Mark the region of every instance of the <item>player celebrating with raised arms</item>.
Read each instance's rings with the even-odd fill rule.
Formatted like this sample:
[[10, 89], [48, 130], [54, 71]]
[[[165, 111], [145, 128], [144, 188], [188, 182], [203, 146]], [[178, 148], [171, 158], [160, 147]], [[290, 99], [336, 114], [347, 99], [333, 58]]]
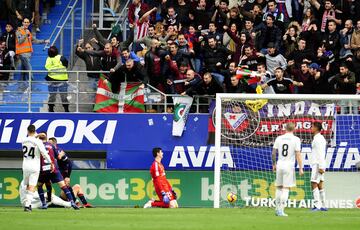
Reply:
[[312, 143], [312, 151], [310, 157], [310, 163], [312, 171], [311, 172], [311, 183], [313, 194], [314, 206], [313, 211], [327, 211], [327, 208], [325, 206], [325, 194], [323, 186], [325, 169], [326, 169], [326, 160], [325, 162], [326, 146], [327, 144], [325, 139], [321, 133], [322, 128], [322, 124], [319, 122], [314, 122], [312, 125], [313, 140]]
[[[301, 154], [301, 143], [300, 138], [293, 134], [295, 127], [294, 123], [287, 123], [285, 127], [286, 133], [276, 138], [273, 148], [272, 153], [273, 171], [276, 172], [276, 179], [275, 183], [276, 189], [275, 197], [276, 201], [276, 216], [289, 216], [283, 211], [286, 206], [289, 194], [289, 189], [296, 186], [295, 167], [295, 157], [299, 167], [299, 175], [302, 176], [304, 172], [303, 171], [302, 161]], [[277, 152], [278, 154], [278, 160], [276, 161]]]
[[165, 174], [165, 170], [163, 165], [161, 162], [163, 155], [162, 149], [157, 147], [158, 148], [153, 148], [152, 153], [155, 159], [150, 169], [150, 174], [151, 174], [155, 190], [160, 200], [149, 200], [144, 206], [144, 208], [158, 207], [167, 208], [179, 208], [176, 200], [177, 198], [176, 194], [172, 187], [166, 178]]
[[[38, 180], [40, 171], [40, 154], [49, 162], [51, 162], [51, 160], [44, 145], [42, 141], [36, 138], [36, 129], [34, 125], [28, 125], [27, 132], [28, 136], [22, 141], [23, 163], [22, 167], [23, 173], [23, 183], [26, 188], [26, 194], [24, 200], [23, 198], [24, 211], [31, 212], [32, 210], [31, 204], [33, 199], [33, 197]], [[54, 163], [50, 163], [49, 166], [49, 170], [53, 171], [54, 167]]]

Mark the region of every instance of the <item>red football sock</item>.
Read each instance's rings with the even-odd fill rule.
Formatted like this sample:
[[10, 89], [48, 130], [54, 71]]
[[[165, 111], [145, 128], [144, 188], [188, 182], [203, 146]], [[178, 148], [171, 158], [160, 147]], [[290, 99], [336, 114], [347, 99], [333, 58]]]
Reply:
[[153, 201], [151, 204], [152, 207], [158, 207], [165, 208], [169, 208], [169, 204], [165, 204], [163, 201]]

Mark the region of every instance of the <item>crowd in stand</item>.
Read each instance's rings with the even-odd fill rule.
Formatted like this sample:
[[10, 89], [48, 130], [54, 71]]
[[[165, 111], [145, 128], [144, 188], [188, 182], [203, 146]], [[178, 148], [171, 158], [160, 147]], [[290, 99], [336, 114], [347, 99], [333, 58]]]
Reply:
[[[129, 35], [126, 41], [122, 41], [121, 34], [114, 34], [110, 40], [104, 39], [94, 23], [93, 28], [96, 37], [86, 42], [80, 39], [76, 49], [76, 54], [85, 61], [87, 70], [101, 70], [110, 72], [106, 79], [112, 83], [112, 89], [115, 93], [119, 91], [119, 84], [124, 81], [141, 81], [145, 84], [149, 84], [166, 93], [185, 95], [214, 95], [221, 92], [238, 93], [255, 93], [256, 86], [261, 86], [265, 93], [332, 94], [356, 94], [360, 84], [360, 1], [350, 0], [250, 0], [244, 1], [224, 0], [133, 0], [128, 9]], [[257, 81], [252, 81], [238, 75], [239, 70], [256, 71]], [[88, 77], [93, 79], [95, 89], [99, 74], [88, 73]], [[0, 58], [2, 53], [0, 43]]]
[[[266, 93], [297, 93], [302, 94], [321, 93], [356, 94], [360, 83], [360, 1], [348, 0], [257, 0], [238, 1], [220, 0], [173, 0], [149, 1], [133, 0], [129, 7], [128, 16], [130, 27], [130, 35], [126, 41], [121, 42], [120, 36], [113, 36], [110, 41], [103, 38], [94, 25], [95, 38], [87, 43], [80, 42], [77, 49], [77, 55], [85, 60], [87, 70], [102, 70], [111, 71], [107, 81], [112, 81], [113, 91], [118, 92], [120, 81], [141, 81], [149, 84], [166, 93], [186, 95], [213, 95], [220, 92], [239, 93], [255, 93], [255, 89], [259, 84]], [[237, 74], [238, 69], [256, 71], [257, 81], [250, 83], [248, 79]], [[100, 46], [100, 50], [94, 50], [94, 43]], [[97, 77], [89, 74], [91, 78]]]

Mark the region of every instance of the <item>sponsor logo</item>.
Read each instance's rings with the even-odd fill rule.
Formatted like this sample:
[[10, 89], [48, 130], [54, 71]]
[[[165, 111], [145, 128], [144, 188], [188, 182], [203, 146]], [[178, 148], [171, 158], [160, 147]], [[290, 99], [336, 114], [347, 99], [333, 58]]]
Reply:
[[335, 103], [329, 103], [319, 104], [311, 102], [304, 101], [300, 101], [295, 103], [277, 104], [271, 104], [269, 103], [263, 108], [261, 113], [262, 117], [272, 118], [277, 117], [281, 118], [293, 116], [298, 116], [300, 115], [314, 117], [312, 116], [319, 117], [333, 117], [336, 111]]
[[[276, 206], [276, 200], [271, 198], [260, 198], [248, 197], [244, 199], [245, 203], [245, 206], [258, 207], [268, 207], [275, 208]], [[326, 200], [325, 203], [325, 207], [330, 208], [355, 208], [354, 201], [352, 200]], [[314, 201], [312, 200], [303, 200], [289, 199], [286, 204], [286, 207], [291, 208], [309, 208], [309, 209], [314, 207]]]
[[186, 105], [184, 104], [177, 103], [176, 105], [175, 103], [174, 114], [174, 119], [177, 123], [183, 116], [184, 118], [185, 113]]
[[238, 113], [240, 114], [232, 113], [225, 113], [224, 115], [226, 119], [230, 125], [233, 130], [236, 130], [246, 119], [247, 118], [247, 114], [245, 113]]
[[[110, 144], [112, 143], [117, 124], [117, 120], [79, 120], [59, 119], [55, 120], [43, 119], [34, 120], [26, 119], [21, 119], [20, 124], [13, 119], [0, 119], [1, 136], [0, 140], [0, 144], [5, 143], [21, 143], [27, 134], [27, 128], [30, 124], [34, 124], [38, 131], [46, 131], [49, 137], [56, 137], [59, 144], [73, 143], [74, 144], [83, 144], [83, 142], [87, 141], [92, 144]], [[12, 139], [16, 136], [16, 140]]]
[[[187, 168], [211, 168], [214, 166], [215, 154], [215, 146], [200, 146], [197, 151], [194, 146], [175, 146], [171, 154], [169, 165], [170, 168], [178, 167]], [[327, 165], [327, 169], [346, 170], [354, 169], [360, 161], [359, 148], [349, 147], [347, 142], [341, 142], [338, 147], [331, 147], [327, 148], [326, 159]], [[232, 168], [236, 167], [242, 169], [241, 167], [248, 169], [252, 168], [256, 169], [257, 165], [262, 164], [262, 167], [267, 166], [267, 170], [271, 170], [271, 148], [263, 148], [265, 152], [269, 152], [268, 156], [264, 156], [263, 154], [254, 155], [252, 159], [245, 165], [236, 165], [234, 159], [238, 159], [240, 155], [249, 154], [240, 148], [231, 148], [228, 146], [221, 146], [221, 159], [222, 167], [228, 167]], [[303, 147], [301, 151], [303, 158], [303, 165], [309, 167], [310, 165], [309, 157], [311, 154], [311, 147]]]
[[[198, 152], [196, 152], [194, 146], [186, 146], [188, 147], [180, 146], [175, 146], [170, 159], [169, 167], [175, 167], [180, 166], [186, 168], [192, 167], [193, 168], [200, 168], [205, 167], [212, 168], [214, 163], [215, 157], [215, 147], [201, 146]], [[221, 147], [221, 165], [233, 168], [235, 167], [231, 152], [229, 147]]]

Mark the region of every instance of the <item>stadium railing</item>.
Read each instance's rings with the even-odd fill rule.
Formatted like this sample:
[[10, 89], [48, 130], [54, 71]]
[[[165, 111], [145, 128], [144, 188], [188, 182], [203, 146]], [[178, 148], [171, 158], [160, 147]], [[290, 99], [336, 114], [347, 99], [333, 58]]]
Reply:
[[[30, 79], [26, 81], [13, 80], [5, 81], [0, 81], [0, 112], [47, 112], [48, 98], [48, 86], [51, 81], [39, 81]], [[67, 94], [70, 106], [70, 111], [75, 112], [92, 112], [95, 100], [96, 91], [97, 85], [87, 77], [87, 73], [107, 73], [109, 72], [91, 71], [79, 71], [66, 71], [69, 74], [68, 89], [66, 93], [56, 92], [58, 95]], [[148, 84], [144, 90], [145, 107], [147, 112], [168, 113], [172, 113], [173, 101], [173, 97], [181, 97], [177, 94], [166, 94], [154, 87]], [[194, 113], [207, 113], [207, 109], [214, 96], [202, 95], [195, 95], [191, 112]], [[20, 73], [26, 73], [33, 77], [36, 73], [36, 79], [45, 78], [49, 71], [42, 70], [22, 71], [2, 70], [3, 73], [10, 73], [10, 78], [20, 79]], [[58, 96], [55, 102], [55, 107], [61, 107], [62, 103]]]
[[[123, 41], [124, 40], [126, 40], [127, 36], [127, 19], [128, 7], [131, 2], [131, 0], [127, 0], [127, 1], [123, 7], [120, 13], [118, 18], [117, 19], [114, 24], [113, 24], [111, 29], [115, 26], [120, 25], [120, 27], [122, 30]], [[108, 36], [108, 41], [111, 37], [111, 32]]]
[[47, 49], [51, 46], [56, 46], [61, 54], [68, 58], [69, 62], [70, 68], [74, 65], [75, 61], [75, 48], [76, 40], [85, 36], [86, 30], [90, 30], [92, 22], [92, 18], [91, 15], [93, 11], [93, 1], [87, 0], [71, 0], [68, 4], [62, 15], [58, 21], [56, 26], [49, 37], [50, 43], [45, 45], [43, 49]]

